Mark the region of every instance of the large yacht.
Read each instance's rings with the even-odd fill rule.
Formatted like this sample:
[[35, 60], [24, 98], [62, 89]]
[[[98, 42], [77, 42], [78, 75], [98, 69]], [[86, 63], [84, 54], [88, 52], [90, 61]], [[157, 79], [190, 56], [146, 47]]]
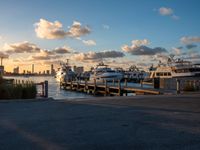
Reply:
[[93, 80], [99, 81], [107, 80], [105, 81], [121, 80], [123, 78], [123, 74], [122, 72], [118, 72], [114, 70], [113, 70], [106, 65], [102, 62], [103, 63], [99, 63], [96, 68], [92, 70], [90, 77], [90, 81], [95, 81]]
[[69, 67], [68, 61], [67, 59], [67, 63], [61, 63], [60, 65], [60, 69], [59, 67], [57, 72], [56, 73], [56, 77], [55, 75], [56, 80], [60, 82], [67, 81], [71, 81], [75, 78], [75, 74], [72, 70], [70, 65]]
[[169, 67], [170, 65], [172, 72], [171, 70], [172, 77], [200, 77], [200, 65], [197, 64], [193, 64], [189, 61], [185, 61], [181, 59], [176, 59], [178, 60], [173, 61], [175, 60], [169, 60], [168, 62]]
[[185, 61], [181, 59], [176, 59], [176, 60], [169, 58], [167, 64], [164, 64], [160, 62], [157, 67], [154, 68], [153, 66], [151, 67], [150, 67], [149, 71], [150, 75], [149, 78], [172, 78], [189, 77], [200, 77], [200, 65], [196, 64], [196, 65], [191, 63], [190, 61]]
[[139, 68], [138, 68], [134, 65], [130, 66], [125, 72], [124, 78], [125, 78], [131, 81], [139, 81], [144, 79], [146, 75], [147, 74], [143, 71], [139, 70]]

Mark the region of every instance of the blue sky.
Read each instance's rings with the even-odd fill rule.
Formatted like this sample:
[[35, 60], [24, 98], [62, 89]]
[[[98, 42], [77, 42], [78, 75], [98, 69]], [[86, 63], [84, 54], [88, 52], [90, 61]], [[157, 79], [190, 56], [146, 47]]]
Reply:
[[[200, 0], [133, 0], [103, 0], [99, 1], [95, 0], [61, 0], [57, 1], [53, 0], [0, 0], [0, 46], [3, 50], [5, 43], [12, 44], [27, 41], [36, 45], [40, 48], [50, 50], [66, 45], [72, 48], [74, 51], [82, 53], [88, 53], [89, 51], [96, 52], [111, 50], [123, 52], [121, 46], [126, 45], [131, 46], [131, 41], [136, 40], [142, 40], [147, 39], [149, 42], [148, 47], [152, 48], [157, 47], [165, 48], [167, 51], [171, 51], [172, 48], [176, 48], [182, 46], [181, 51], [189, 51], [183, 46], [187, 45], [179, 40], [183, 37], [189, 37], [192, 41], [186, 44], [192, 44], [196, 46], [192, 49], [197, 55], [199, 50], [199, 45], [200, 29], [199, 31], [200, 21], [199, 17], [200, 15]], [[35, 31], [36, 26], [35, 24], [39, 22], [41, 18], [49, 22], [59, 21], [62, 25], [62, 29], [67, 31], [74, 21], [80, 22], [83, 27], [88, 25], [91, 32], [77, 38], [71, 37], [67, 37], [50, 39], [38, 37]], [[131, 51], [132, 49], [123, 53], [125, 53], [126, 60], [133, 60], [138, 56], [142, 56]], [[90, 46], [84, 45], [83, 40], [93, 40], [97, 44]], [[160, 8], [166, 8], [168, 12], [163, 12], [166, 13], [161, 15]], [[17, 53], [17, 56], [21, 58], [21, 60], [25, 59], [25, 55]], [[12, 54], [9, 58], [13, 60], [17, 58]], [[194, 40], [194, 36], [197, 40]]]

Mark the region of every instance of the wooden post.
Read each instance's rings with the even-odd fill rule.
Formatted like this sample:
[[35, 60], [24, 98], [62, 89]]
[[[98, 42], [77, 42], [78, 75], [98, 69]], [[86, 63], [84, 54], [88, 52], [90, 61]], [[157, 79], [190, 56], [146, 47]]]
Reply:
[[44, 82], [41, 82], [42, 88], [42, 97], [46, 96], [45, 95], [44, 88]]
[[176, 79], [177, 84], [176, 91], [177, 94], [180, 94], [180, 80], [178, 79]]
[[122, 81], [118, 80], [118, 95], [121, 96], [121, 82]]
[[127, 87], [127, 79], [125, 79], [124, 83], [124, 87]]
[[103, 95], [107, 96], [107, 80], [105, 80], [105, 94]]
[[[127, 87], [127, 79], [125, 79], [124, 83], [124, 87]], [[125, 93], [125, 96], [127, 96], [127, 90]]]
[[70, 86], [71, 91], [72, 89], [72, 81], [71, 79]]
[[143, 87], [143, 80], [140, 80], [140, 83], [142, 89]]
[[47, 98], [48, 98], [48, 81], [46, 79], [44, 82], [45, 86], [44, 84], [45, 88], [45, 93], [44, 97]]
[[113, 79], [113, 84], [115, 87], [115, 79]]
[[87, 92], [87, 80], [85, 80], [85, 92]]
[[96, 85], [97, 87], [96, 83], [96, 79], [94, 79], [94, 92], [93, 92], [95, 96], [96, 92]]

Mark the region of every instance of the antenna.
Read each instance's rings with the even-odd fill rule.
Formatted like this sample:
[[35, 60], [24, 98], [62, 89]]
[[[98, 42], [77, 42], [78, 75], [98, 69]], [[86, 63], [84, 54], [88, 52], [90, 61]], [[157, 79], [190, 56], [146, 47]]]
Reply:
[[66, 64], [69, 65], [69, 59], [67, 59], [66, 58], [67, 62]]

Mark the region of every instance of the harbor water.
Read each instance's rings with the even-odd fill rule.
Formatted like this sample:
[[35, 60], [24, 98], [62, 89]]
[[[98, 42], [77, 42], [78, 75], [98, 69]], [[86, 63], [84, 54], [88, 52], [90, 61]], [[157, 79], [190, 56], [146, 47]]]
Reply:
[[[21, 76], [12, 76], [10, 77], [4, 77], [6, 78], [10, 78], [18, 80], [23, 80], [28, 81], [26, 80], [33, 81], [35, 83], [45, 82], [43, 81], [47, 80], [48, 82], [48, 97], [51, 97], [55, 99], [70, 99], [81, 98], [85, 98], [92, 97], [92, 95], [85, 94], [85, 93], [70, 91], [68, 91], [61, 89], [60, 88], [59, 82], [57, 81], [56, 80], [53, 76], [27, 76], [29, 77]], [[39, 91], [41, 90], [41, 86], [39, 86], [37, 87]]]
[[[33, 81], [34, 83], [38, 83], [43, 82], [46, 80], [48, 81], [48, 97], [51, 97], [55, 99], [68, 99], [85, 98], [93, 97], [95, 96], [84, 93], [80, 92], [72, 91], [61, 89], [60, 88], [60, 83], [52, 76], [9, 76], [11, 77], [6, 76], [5, 78], [11, 78], [16, 80]], [[127, 86], [136, 87], [140, 87], [141, 85], [137, 83], [129, 83], [131, 82], [127, 83]], [[41, 90], [41, 86], [37, 86], [37, 90], [40, 92]], [[150, 88], [152, 86], [144, 85], [144, 87], [146, 87]], [[124, 84], [122, 81], [121, 86], [124, 86]], [[127, 96], [131, 96], [135, 94], [130, 94]], [[108, 85], [112, 85], [112, 83], [108, 83]], [[117, 83], [114, 84], [117, 85]]]

